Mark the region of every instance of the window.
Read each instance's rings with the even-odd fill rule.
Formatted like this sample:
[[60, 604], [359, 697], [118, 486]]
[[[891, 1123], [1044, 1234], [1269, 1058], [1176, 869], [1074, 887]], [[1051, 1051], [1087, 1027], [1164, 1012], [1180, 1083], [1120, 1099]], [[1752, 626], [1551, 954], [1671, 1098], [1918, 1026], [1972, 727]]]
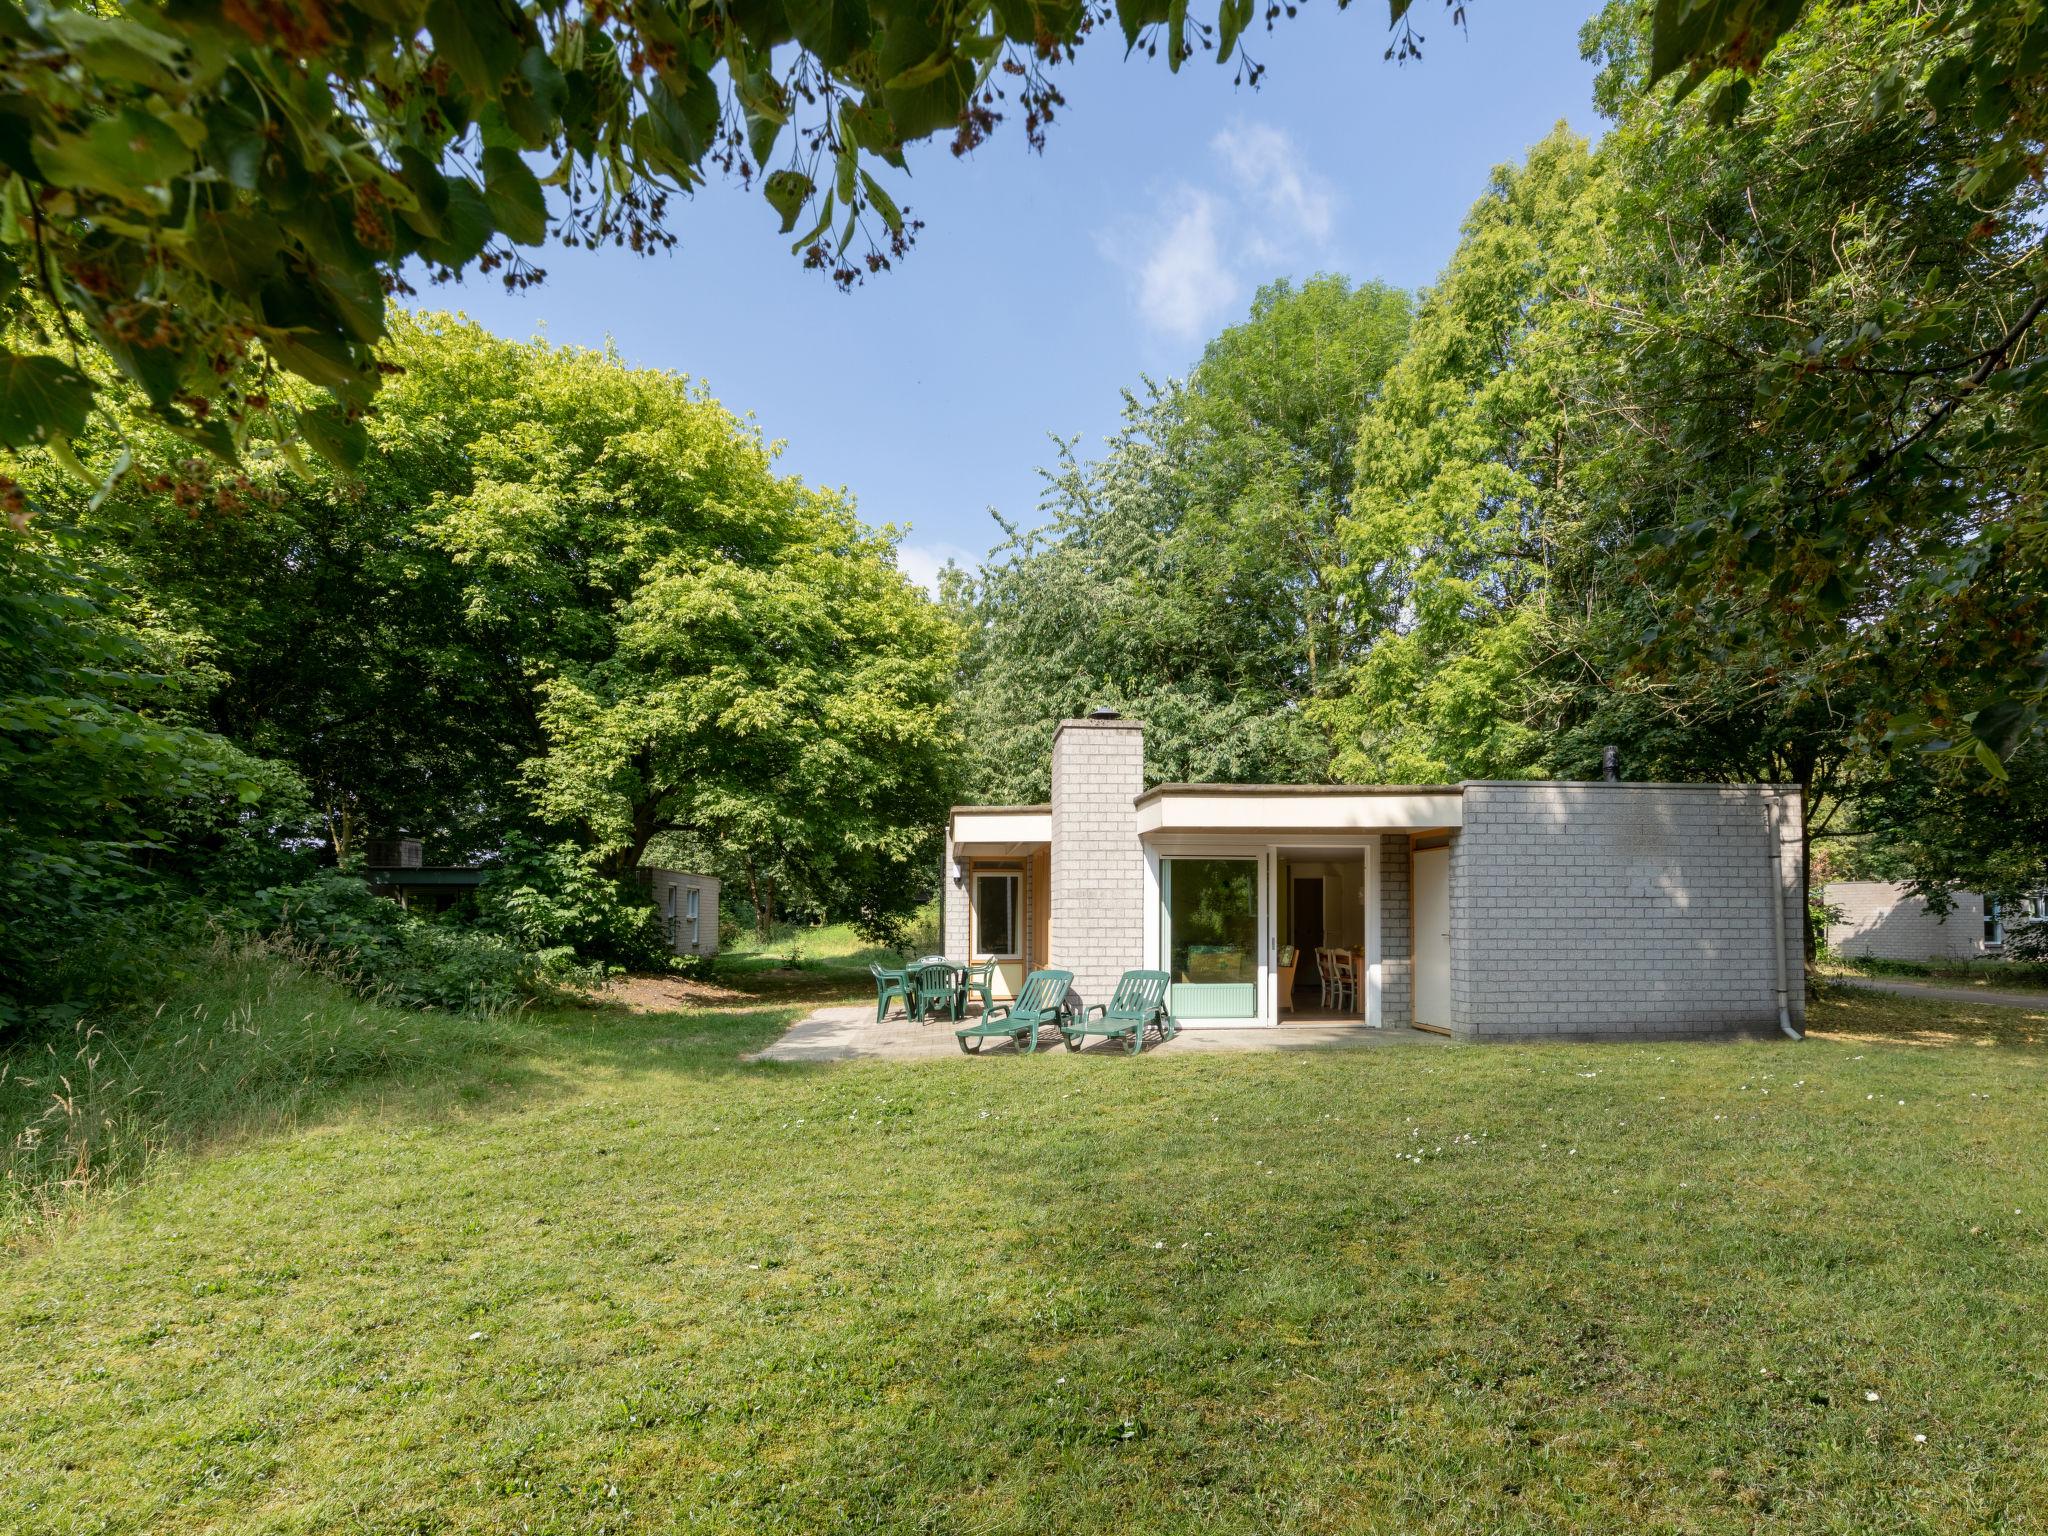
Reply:
[[2000, 904], [1995, 900], [1987, 900], [1984, 909], [1983, 932], [1983, 941], [1987, 946], [1996, 947], [2002, 945], [2004, 936], [2002, 928]]
[[667, 888], [666, 895], [665, 925], [667, 942], [672, 949], [676, 939], [676, 887], [672, 884]]
[[1257, 1015], [1258, 935], [1259, 922], [1258, 861], [1220, 858], [1169, 858], [1161, 861], [1167, 966], [1173, 985], [1174, 1012], [1196, 1018], [1251, 1018]]
[[1015, 872], [978, 872], [974, 875], [972, 908], [974, 932], [971, 944], [972, 958], [1016, 959], [1020, 956], [1019, 933], [1020, 875]]
[[685, 915], [688, 929], [688, 939], [691, 949], [699, 947], [700, 919], [699, 888], [692, 887], [687, 890]]

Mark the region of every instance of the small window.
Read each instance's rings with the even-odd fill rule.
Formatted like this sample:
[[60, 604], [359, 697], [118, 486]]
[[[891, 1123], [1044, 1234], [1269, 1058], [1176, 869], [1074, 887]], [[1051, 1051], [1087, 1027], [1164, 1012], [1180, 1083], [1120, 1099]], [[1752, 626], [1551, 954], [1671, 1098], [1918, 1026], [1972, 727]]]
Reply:
[[676, 889], [672, 884], [666, 891], [665, 929], [667, 941], [672, 947], [676, 936]]
[[691, 887], [686, 894], [686, 919], [688, 930], [688, 940], [691, 947], [696, 948], [699, 944], [700, 923], [699, 888]]
[[974, 934], [971, 946], [974, 958], [1014, 959], [1019, 957], [1019, 900], [1020, 878], [1016, 872], [977, 872], [974, 878]]
[[1983, 941], [1988, 946], [1997, 947], [2002, 945], [2003, 939], [2000, 904], [1995, 900], [1989, 900], [1985, 903], [1983, 931]]

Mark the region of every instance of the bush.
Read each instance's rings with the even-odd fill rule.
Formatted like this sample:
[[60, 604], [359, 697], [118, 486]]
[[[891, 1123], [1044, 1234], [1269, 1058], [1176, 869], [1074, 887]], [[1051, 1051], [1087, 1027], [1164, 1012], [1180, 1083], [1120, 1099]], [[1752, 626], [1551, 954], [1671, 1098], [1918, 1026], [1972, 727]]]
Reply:
[[548, 957], [551, 975], [608, 964], [647, 969], [663, 969], [671, 958], [664, 945], [660, 916], [642, 891], [606, 875], [583, 850], [569, 843], [547, 846], [516, 833], [507, 836], [502, 863], [486, 878], [475, 897], [481, 925], [512, 940], [521, 949]]
[[329, 870], [309, 880], [259, 891], [249, 900], [248, 917], [262, 933], [287, 940], [366, 997], [400, 1008], [444, 1008], [491, 1013], [516, 1006], [542, 986], [540, 963], [504, 936], [426, 919], [372, 893], [360, 878]]

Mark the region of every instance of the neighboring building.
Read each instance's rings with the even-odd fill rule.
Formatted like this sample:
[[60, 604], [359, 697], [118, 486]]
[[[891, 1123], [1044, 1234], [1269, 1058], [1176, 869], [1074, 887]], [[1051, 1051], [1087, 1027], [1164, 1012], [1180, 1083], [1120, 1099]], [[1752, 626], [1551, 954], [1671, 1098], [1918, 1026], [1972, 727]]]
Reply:
[[488, 870], [479, 865], [429, 866], [423, 864], [423, 843], [416, 838], [376, 839], [365, 844], [364, 878], [374, 893], [393, 899], [405, 908], [438, 911], [458, 902], [469, 891], [481, 884]]
[[[1171, 1004], [1183, 1025], [1248, 1026], [1347, 1017], [1366, 1027], [1429, 1027], [1472, 1038], [1584, 1036], [1658, 1038], [1776, 1027], [1780, 995], [1795, 1022], [1803, 1016], [1801, 806], [1797, 789], [1776, 786], [1494, 781], [1420, 787], [1144, 785], [1142, 725], [1104, 715], [1061, 723], [1055, 734], [1048, 805], [954, 808], [942, 868], [944, 950], [973, 962], [996, 959], [999, 995], [1013, 994], [1030, 968], [1070, 969], [1081, 1003], [1106, 1002], [1124, 969], [1161, 968], [1172, 976]], [[1356, 1004], [1325, 1006], [1313, 952], [1348, 951], [1359, 975]], [[1287, 946], [1297, 950], [1291, 997], [1279, 996]]]
[[1831, 914], [1826, 937], [1830, 951], [1844, 958], [1879, 958], [1908, 961], [1965, 961], [1999, 953], [2006, 937], [1999, 907], [1973, 892], [1955, 892], [1953, 910], [1939, 917], [1902, 884], [1890, 882], [1836, 882], [1823, 886], [1822, 899]]
[[718, 952], [720, 882], [714, 877], [642, 865], [640, 875], [662, 917], [667, 948], [681, 956], [712, 956]]

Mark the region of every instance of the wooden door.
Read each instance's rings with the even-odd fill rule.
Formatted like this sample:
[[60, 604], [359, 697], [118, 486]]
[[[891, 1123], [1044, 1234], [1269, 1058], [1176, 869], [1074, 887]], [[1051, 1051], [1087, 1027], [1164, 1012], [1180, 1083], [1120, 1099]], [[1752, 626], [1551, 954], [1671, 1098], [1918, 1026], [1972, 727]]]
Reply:
[[1325, 943], [1324, 882], [1321, 876], [1304, 877], [1296, 876], [1291, 879], [1290, 941], [1302, 955], [1312, 958], [1314, 950]]
[[1445, 848], [1417, 849], [1413, 856], [1414, 990], [1414, 1022], [1445, 1028], [1450, 1027], [1450, 933], [1449, 850]]

